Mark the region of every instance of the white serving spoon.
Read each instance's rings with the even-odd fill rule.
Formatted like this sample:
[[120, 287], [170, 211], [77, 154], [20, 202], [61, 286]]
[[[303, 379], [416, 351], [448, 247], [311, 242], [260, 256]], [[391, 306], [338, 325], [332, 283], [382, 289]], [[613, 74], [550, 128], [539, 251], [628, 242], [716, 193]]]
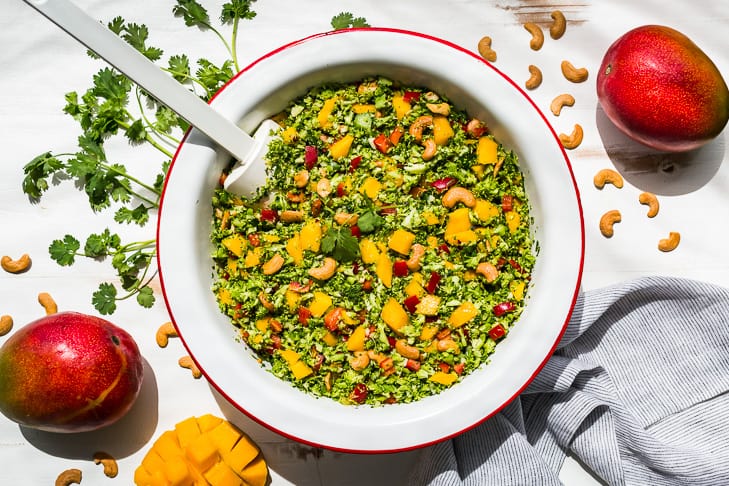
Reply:
[[155, 98], [203, 133], [233, 156], [238, 161], [224, 182], [225, 189], [244, 196], [252, 196], [265, 181], [265, 163], [263, 159], [272, 136], [280, 127], [273, 120], [265, 120], [258, 128], [252, 137], [218, 112], [166, 73], [102, 24], [91, 17], [68, 0], [23, 0], [144, 89]]

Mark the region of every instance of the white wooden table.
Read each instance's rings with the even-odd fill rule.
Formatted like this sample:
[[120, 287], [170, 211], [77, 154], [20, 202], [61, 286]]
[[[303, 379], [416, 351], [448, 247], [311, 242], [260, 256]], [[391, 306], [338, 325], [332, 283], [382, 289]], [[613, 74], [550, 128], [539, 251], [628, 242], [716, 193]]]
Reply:
[[[586, 227], [586, 255], [583, 288], [587, 290], [643, 275], [658, 274], [688, 277], [729, 286], [729, 224], [727, 132], [696, 153], [678, 156], [649, 156], [617, 134], [598, 107], [594, 80], [603, 54], [614, 39], [634, 26], [653, 23], [669, 25], [691, 37], [713, 60], [725, 77], [729, 77], [729, 3], [722, 0], [610, 1], [584, 0], [580, 2], [497, 0], [327, 1], [261, 0], [253, 5], [258, 17], [241, 25], [239, 50], [243, 66], [281, 44], [330, 28], [331, 17], [345, 10], [366, 18], [371, 25], [423, 31], [475, 50], [480, 37], [490, 35], [498, 55], [495, 65], [521, 85], [528, 77], [527, 65], [536, 63], [545, 74], [542, 86], [530, 94], [559, 132], [570, 132], [575, 122], [585, 127], [583, 145], [569, 153], [582, 198]], [[16, 257], [27, 252], [34, 258], [31, 270], [19, 276], [0, 272], [0, 314], [12, 314], [18, 327], [44, 314], [36, 299], [38, 292], [51, 292], [61, 309], [97, 314], [89, 299], [100, 283], [116, 278], [108, 262], [80, 261], [72, 267], [59, 267], [48, 255], [49, 242], [70, 232], [80, 239], [109, 227], [128, 240], [154, 238], [154, 221], [142, 228], [114, 223], [111, 210], [93, 214], [83, 196], [67, 180], [51, 188], [38, 204], [31, 204], [21, 190], [22, 166], [42, 151], [76, 151], [77, 123], [62, 113], [65, 92], [86, 90], [94, 73], [104, 64], [86, 57], [86, 50], [19, 0], [0, 0], [0, 131], [3, 149], [0, 159], [0, 254]], [[203, 380], [195, 380], [176, 363], [185, 350], [177, 339], [163, 350], [155, 344], [154, 331], [169, 318], [157, 286], [157, 302], [150, 310], [125, 301], [110, 319], [133, 333], [146, 360], [146, 379], [141, 397], [129, 415], [113, 426], [97, 432], [65, 436], [28, 431], [0, 416], [0, 484], [51, 485], [59, 472], [72, 466], [83, 470], [85, 484], [106, 484], [100, 467], [89, 461], [92, 453], [102, 448], [119, 458], [120, 472], [115, 484], [130, 484], [133, 473], [154, 438], [187, 416], [211, 413], [228, 416], [260, 444], [269, 463], [273, 485], [401, 485], [418, 451], [378, 456], [352, 455], [310, 448], [275, 435], [236, 411]], [[149, 26], [152, 43], [171, 53], [187, 52], [192, 58], [222, 59], [225, 53], [212, 35], [188, 28], [171, 14], [172, 0], [106, 2], [99, 0], [78, 0], [78, 5], [105, 22], [118, 15]], [[106, 150], [135, 173], [148, 176], [156, 172], [159, 158], [149, 150], [129, 147], [124, 140], [110, 140]], [[547, 37], [543, 48], [536, 52], [529, 48], [529, 35], [521, 25], [528, 20], [548, 25], [550, 12], [559, 7], [568, 19], [567, 34], [557, 42]], [[598, 170], [611, 167], [621, 170], [627, 183], [623, 189], [596, 190], [591, 179]], [[566, 81], [558, 69], [563, 58], [590, 69], [590, 80], [577, 86]], [[613, 238], [605, 239], [598, 231], [598, 217], [608, 209], [619, 209], [624, 216]], [[650, 221], [636, 198], [644, 189], [660, 195], [661, 212]], [[566, 484], [589, 484], [590, 475], [571, 459], [560, 472]], [[556, 118], [548, 110], [551, 99], [562, 92], [572, 92], [577, 102]], [[681, 245], [671, 253], [659, 253], [655, 244], [670, 231], [681, 232]], [[209, 0], [203, 2], [216, 20], [220, 3]], [[639, 161], [639, 169], [629, 169], [626, 160]]]

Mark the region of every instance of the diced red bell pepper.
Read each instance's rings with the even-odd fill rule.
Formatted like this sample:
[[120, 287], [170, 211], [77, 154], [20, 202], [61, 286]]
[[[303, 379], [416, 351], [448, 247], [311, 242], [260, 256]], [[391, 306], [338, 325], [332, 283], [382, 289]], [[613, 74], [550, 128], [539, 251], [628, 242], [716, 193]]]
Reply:
[[453, 186], [457, 183], [456, 179], [452, 177], [446, 177], [444, 178], [438, 179], [432, 182], [431, 181], [431, 185], [436, 191], [440, 193], [444, 192], [448, 189]]
[[357, 156], [350, 160], [350, 166], [349, 170], [350, 172], [354, 172], [359, 166], [361, 164], [362, 158], [361, 156]]
[[380, 134], [374, 138], [373, 143], [376, 149], [385, 155], [389, 151], [392, 146], [392, 143], [388, 137], [384, 134]]
[[350, 227], [350, 229], [351, 235], [357, 238], [360, 238], [361, 236], [361, 232], [360, 228], [356, 225], [354, 225]]
[[463, 363], [458, 363], [453, 366], [453, 371], [458, 375], [462, 375], [465, 367], [465, 364]]
[[496, 341], [504, 337], [505, 335], [505, 329], [502, 324], [497, 324], [497, 325], [490, 329], [488, 332], [490, 338]]
[[371, 292], [373, 289], [373, 283], [372, 279], [367, 279], [362, 283], [362, 287], [365, 292]]
[[509, 212], [513, 210], [513, 196], [509, 195], [503, 195], [502, 197], [501, 206], [503, 211], [505, 212]]
[[433, 270], [430, 275], [429, 279], [425, 287], [425, 290], [432, 295], [435, 291], [441, 279], [441, 275]]
[[421, 94], [420, 92], [412, 91], [406, 91], [403, 95], [403, 101], [407, 102], [408, 103], [419, 100]]
[[388, 343], [391, 348], [394, 348], [396, 343], [396, 339], [395, 338], [391, 336], [387, 336]]
[[447, 363], [441, 361], [441, 362], [438, 363], [438, 366], [443, 373], [449, 373], [450, 371], [450, 365]]
[[404, 133], [404, 131], [402, 127], [398, 126], [390, 133], [389, 140], [393, 146], [398, 144], [400, 140]]
[[273, 223], [278, 220], [278, 211], [274, 209], [268, 208], [262, 208], [260, 216], [261, 221], [264, 221]]
[[415, 372], [419, 371], [421, 364], [419, 361], [411, 359], [407, 359], [405, 367], [409, 370]]
[[318, 159], [318, 151], [315, 146], [305, 145], [304, 163], [306, 168], [310, 170], [314, 167]]
[[253, 247], [257, 247], [261, 245], [260, 236], [256, 233], [250, 233], [247, 238], [249, 242]]
[[337, 185], [336, 189], [336, 193], [338, 197], [343, 197], [347, 194], [346, 189], [346, 188], [343, 182], [341, 182]]
[[503, 315], [514, 310], [515, 308], [514, 303], [506, 301], [508, 302], [503, 302], [494, 306], [493, 308], [493, 312], [496, 317], [502, 316]]
[[379, 214], [384, 216], [389, 215], [393, 215], [397, 214], [397, 208], [395, 207], [390, 206], [388, 207], [384, 207], [378, 210]]
[[408, 297], [403, 301], [403, 304], [407, 310], [411, 313], [414, 313], [416, 310], [416, 308], [420, 301], [419, 297], [416, 295], [412, 295]]
[[299, 307], [298, 310], [298, 322], [303, 325], [308, 325], [308, 322], [312, 315], [311, 311], [308, 308], [304, 307]]
[[509, 259], [508, 262], [511, 267], [519, 273], [523, 273], [523, 269], [519, 263], [513, 259]]
[[442, 244], [438, 246], [438, 251], [442, 253], [450, 254], [450, 250], [449, 246], [445, 243]]
[[365, 402], [368, 394], [367, 386], [363, 383], [357, 383], [353, 388], [352, 392], [350, 394], [349, 398], [354, 402], [360, 404]]
[[340, 321], [343, 316], [344, 310], [342, 307], [335, 307], [335, 308], [327, 312], [324, 317], [324, 324], [327, 329], [331, 331], [335, 331], [338, 329], [338, 325]]
[[408, 275], [409, 271], [406, 261], [402, 260], [396, 260], [393, 264], [393, 274], [398, 277], [404, 277]]
[[291, 282], [289, 285], [288, 289], [296, 293], [302, 294], [307, 292], [311, 289], [312, 285], [312, 281], [310, 280], [305, 284], [303, 284], [299, 282]]

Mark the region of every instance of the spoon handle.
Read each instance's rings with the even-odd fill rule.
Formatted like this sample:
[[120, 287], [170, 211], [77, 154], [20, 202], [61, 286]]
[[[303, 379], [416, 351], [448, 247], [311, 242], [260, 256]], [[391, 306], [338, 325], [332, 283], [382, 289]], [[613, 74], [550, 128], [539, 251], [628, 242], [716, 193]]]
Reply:
[[102, 24], [91, 17], [69, 0], [23, 0], [28, 4], [140, 86], [155, 98], [202, 132], [231, 154], [238, 160], [246, 160], [256, 147], [254, 139], [166, 73]]

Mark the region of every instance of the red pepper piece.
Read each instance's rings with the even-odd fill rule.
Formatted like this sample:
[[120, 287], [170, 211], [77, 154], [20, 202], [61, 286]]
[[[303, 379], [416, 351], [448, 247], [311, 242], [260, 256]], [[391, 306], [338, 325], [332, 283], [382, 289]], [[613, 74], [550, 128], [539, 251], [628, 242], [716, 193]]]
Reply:
[[394, 348], [396, 343], [396, 339], [395, 338], [391, 336], [387, 336], [387, 339], [389, 344], [391, 348]]
[[367, 279], [362, 283], [362, 287], [365, 292], [371, 292], [373, 289], [373, 283], [372, 279]]
[[503, 211], [505, 212], [509, 212], [513, 210], [513, 196], [509, 195], [503, 195], [502, 198], [501, 206]]
[[299, 307], [298, 310], [298, 322], [303, 325], [308, 325], [308, 322], [312, 315], [311, 311], [308, 308], [304, 307]]
[[397, 208], [395, 207], [385, 207], [378, 210], [379, 214], [384, 216], [387, 215], [393, 215], [397, 214]]
[[308, 292], [311, 289], [312, 283], [311, 279], [305, 284], [303, 284], [299, 282], [291, 282], [289, 285], [288, 289], [294, 292], [301, 294]]
[[464, 371], [465, 365], [464, 363], [458, 363], [453, 366], [453, 371], [458, 375], [462, 375], [463, 371]]
[[408, 359], [406, 363], [405, 367], [411, 371], [415, 372], [419, 371], [421, 364], [420, 362], [412, 359]]
[[389, 140], [393, 146], [398, 144], [404, 132], [403, 128], [399, 126], [398, 126], [390, 133]]
[[318, 159], [318, 149], [314, 146], [306, 145], [305, 148], [305, 155], [304, 160], [305, 166], [309, 171], [314, 167]]
[[352, 159], [351, 158], [349, 172], [354, 172], [359, 166], [361, 164], [362, 158], [361, 156], [357, 156]]
[[425, 287], [425, 290], [432, 295], [435, 291], [441, 279], [441, 275], [434, 271], [435, 272], [431, 272], [429, 279]]
[[496, 341], [504, 337], [505, 335], [505, 330], [502, 324], [497, 324], [497, 325], [490, 329], [488, 332], [490, 338]]
[[449, 373], [450, 371], [450, 365], [447, 363], [443, 362], [439, 362], [438, 365], [438, 366], [443, 373]]
[[514, 303], [506, 301], [508, 302], [503, 302], [494, 306], [493, 311], [494, 315], [498, 317], [504, 315], [505, 313], [513, 311], [515, 308]]
[[403, 260], [396, 260], [393, 264], [393, 274], [398, 277], [403, 277], [407, 276], [409, 272], [407, 262]]
[[412, 91], [406, 91], [403, 95], [403, 100], [408, 103], [419, 100], [421, 94], [420, 92]]
[[268, 208], [262, 208], [260, 216], [261, 221], [264, 221], [273, 223], [278, 220], [278, 211], [274, 209]]
[[346, 188], [343, 182], [341, 182], [337, 185], [336, 192], [337, 196], [339, 197], [343, 197], [347, 194], [346, 192]]
[[384, 134], [380, 134], [374, 138], [373, 143], [376, 149], [385, 155], [389, 151], [392, 146], [392, 144], [388, 137]]
[[449, 246], [445, 243], [444, 243], [438, 246], [438, 248], [439, 252], [443, 253], [450, 254], [450, 250]]
[[403, 301], [403, 304], [407, 310], [411, 313], [414, 313], [416, 310], [416, 308], [420, 301], [419, 297], [417, 295], [413, 295], [408, 297]]
[[360, 404], [365, 402], [368, 394], [367, 386], [363, 383], [357, 383], [353, 388], [352, 392], [350, 394], [349, 398], [354, 402]]
[[350, 227], [350, 229], [351, 235], [357, 238], [360, 238], [361, 236], [361, 232], [360, 228], [356, 225], [354, 225]]
[[327, 329], [331, 331], [337, 331], [339, 322], [343, 316], [344, 310], [342, 307], [335, 307], [335, 308], [327, 312], [324, 317], [324, 324]]
[[440, 193], [444, 192], [448, 189], [453, 186], [457, 183], [457, 179], [450, 177], [446, 177], [444, 178], [438, 179], [432, 182], [431, 181], [431, 185], [436, 191]]
[[247, 236], [248, 240], [252, 246], [256, 247], [260, 246], [260, 238], [258, 234], [256, 233], [252, 233]]
[[508, 262], [511, 267], [519, 273], [523, 273], [523, 269], [520, 264], [513, 259], [509, 259]]

